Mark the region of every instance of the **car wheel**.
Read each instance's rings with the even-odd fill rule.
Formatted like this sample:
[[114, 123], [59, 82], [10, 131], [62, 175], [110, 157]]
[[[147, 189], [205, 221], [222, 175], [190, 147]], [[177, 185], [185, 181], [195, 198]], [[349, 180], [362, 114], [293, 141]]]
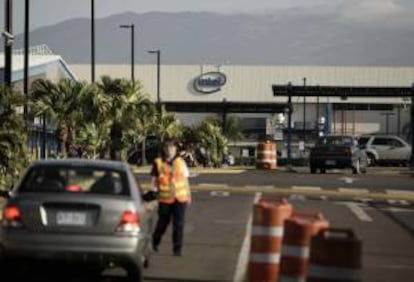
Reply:
[[355, 174], [360, 174], [361, 172], [361, 164], [359, 158], [354, 165], [352, 169], [354, 175]]
[[135, 282], [142, 282], [143, 280], [142, 274], [141, 267], [133, 263], [131, 263], [127, 265], [123, 268], [125, 269], [127, 273], [127, 277], [126, 281]]
[[312, 174], [316, 174], [317, 170], [317, 167], [315, 165], [311, 165], [310, 168], [311, 175]]
[[325, 174], [326, 172], [326, 168], [325, 167], [321, 167], [320, 170], [321, 174]]
[[368, 161], [368, 165], [372, 167], [377, 165], [377, 161], [374, 155], [369, 153], [370, 154], [367, 154]]

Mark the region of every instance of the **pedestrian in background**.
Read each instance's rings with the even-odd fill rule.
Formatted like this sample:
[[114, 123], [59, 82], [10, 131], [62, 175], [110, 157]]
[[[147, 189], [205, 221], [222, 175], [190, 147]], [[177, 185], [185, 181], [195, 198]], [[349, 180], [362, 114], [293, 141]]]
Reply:
[[151, 183], [153, 188], [158, 192], [158, 200], [159, 204], [158, 213], [158, 221], [155, 230], [153, 234], [152, 243], [154, 251], [158, 251], [158, 247], [171, 219], [173, 223], [172, 239], [173, 243], [173, 254], [176, 256], [181, 256], [182, 252], [184, 224], [185, 220], [185, 213], [187, 205], [191, 203], [191, 193], [188, 179], [189, 175], [189, 170], [184, 160], [178, 155], [176, 142], [170, 139], [165, 141], [163, 145], [162, 156], [155, 159], [151, 173], [152, 179]]

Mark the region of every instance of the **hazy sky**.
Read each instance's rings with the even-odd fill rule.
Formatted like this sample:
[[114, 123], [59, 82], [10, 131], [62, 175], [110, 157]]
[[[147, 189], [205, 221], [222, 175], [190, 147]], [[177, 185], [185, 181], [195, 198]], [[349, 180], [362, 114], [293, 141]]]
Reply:
[[[96, 17], [102, 17], [127, 11], [141, 13], [152, 11], [165, 11], [169, 12], [184, 11], [209, 11], [227, 13], [249, 12], [254, 13], [268, 12], [275, 9], [298, 8], [302, 8], [313, 9], [317, 11], [324, 7], [328, 7], [338, 12], [338, 16], [350, 21], [371, 21], [380, 18], [388, 20], [392, 17], [399, 21], [406, 18], [411, 18], [414, 13], [414, 0], [95, 0], [96, 10]], [[31, 0], [31, 24], [32, 28], [36, 28], [40, 26], [48, 25], [72, 18], [83, 17], [89, 17], [90, 13], [90, 0]], [[23, 24], [23, 16], [24, 0], [13, 0], [14, 4], [15, 24], [14, 22], [16, 34], [21, 32]], [[4, 0], [0, 0], [0, 30], [3, 30], [4, 14]]]

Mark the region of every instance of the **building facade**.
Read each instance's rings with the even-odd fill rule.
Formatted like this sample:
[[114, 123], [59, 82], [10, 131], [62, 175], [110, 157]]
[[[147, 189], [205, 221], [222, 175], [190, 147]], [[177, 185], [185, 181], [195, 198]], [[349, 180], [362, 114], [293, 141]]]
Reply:
[[[172, 111], [177, 112], [179, 117], [186, 123], [197, 122], [207, 115], [222, 113], [224, 108], [227, 112], [241, 117], [252, 132], [257, 132], [255, 137], [260, 138], [274, 131], [268, 128], [277, 122], [277, 114], [284, 111], [287, 100], [286, 96], [276, 97], [272, 95], [272, 84], [284, 85], [290, 82], [295, 85], [350, 87], [411, 87], [414, 82], [414, 68], [366, 67], [288, 67], [246, 66], [166, 65], [161, 67], [161, 101]], [[343, 99], [339, 98], [295, 97], [293, 101], [293, 130], [310, 133], [319, 126], [322, 119], [326, 133], [360, 136], [359, 135], [372, 133], [395, 134], [407, 138], [409, 134], [410, 113], [409, 108], [411, 101], [405, 98], [395, 97], [373, 99], [364, 97]], [[157, 77], [156, 65], [136, 65], [137, 78], [142, 82], [150, 96], [156, 101]], [[130, 65], [97, 65], [97, 75], [108, 75], [116, 77], [130, 78]], [[80, 79], [89, 80], [90, 69], [89, 65], [70, 65], [74, 72]], [[201, 90], [194, 83], [200, 80], [210, 88], [216, 86], [217, 91]], [[224, 74], [225, 81], [219, 81], [217, 74]], [[212, 74], [203, 77], [202, 74]]]

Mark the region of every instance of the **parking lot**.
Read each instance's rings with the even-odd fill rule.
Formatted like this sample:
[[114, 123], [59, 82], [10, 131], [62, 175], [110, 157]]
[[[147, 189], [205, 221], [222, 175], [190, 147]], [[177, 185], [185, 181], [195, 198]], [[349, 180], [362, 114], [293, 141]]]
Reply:
[[[185, 247], [182, 258], [172, 256], [170, 233], [166, 235], [158, 253], [153, 253], [149, 269], [145, 270], [145, 281], [244, 281], [249, 255], [251, 215], [254, 199], [261, 195], [266, 198], [274, 199], [284, 197], [293, 204], [295, 211], [320, 212], [329, 220], [332, 227], [352, 229], [363, 242], [363, 281], [403, 281], [414, 275], [414, 215], [413, 177], [409, 174], [402, 173], [400, 169], [377, 169], [365, 175], [354, 176], [348, 172], [336, 171], [325, 174], [312, 175], [303, 168], [291, 173], [281, 169], [277, 172], [248, 169], [193, 170], [191, 181], [194, 193], [194, 201], [188, 210], [188, 215], [185, 227]], [[67, 269], [55, 274], [53, 269], [45, 269], [38, 276], [45, 281], [53, 277], [59, 277], [59, 281], [91, 281], [82, 275], [68, 275], [63, 271], [75, 272]], [[100, 281], [123, 281], [124, 272], [119, 269], [112, 269], [105, 272]], [[148, 187], [147, 167], [136, 170], [136, 175], [143, 187]], [[33, 277], [27, 277], [29, 282]]]

